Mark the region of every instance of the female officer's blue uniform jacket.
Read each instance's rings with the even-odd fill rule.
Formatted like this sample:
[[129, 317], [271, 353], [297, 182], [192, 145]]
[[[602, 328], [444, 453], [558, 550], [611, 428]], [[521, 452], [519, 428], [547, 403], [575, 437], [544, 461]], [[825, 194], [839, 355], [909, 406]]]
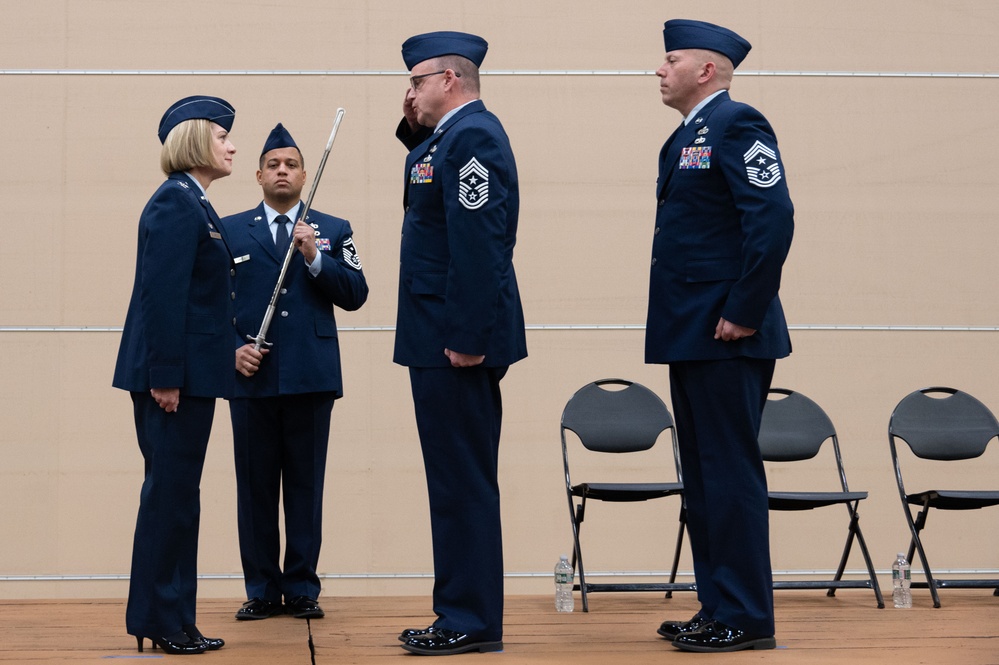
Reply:
[[232, 259], [219, 218], [192, 177], [175, 171], [159, 188], [147, 203], [140, 217], [135, 278], [113, 378], [113, 386], [131, 392], [146, 392], [152, 388], [179, 388], [182, 395], [201, 397], [228, 397], [232, 392], [234, 368], [232, 305], [230, 284]]

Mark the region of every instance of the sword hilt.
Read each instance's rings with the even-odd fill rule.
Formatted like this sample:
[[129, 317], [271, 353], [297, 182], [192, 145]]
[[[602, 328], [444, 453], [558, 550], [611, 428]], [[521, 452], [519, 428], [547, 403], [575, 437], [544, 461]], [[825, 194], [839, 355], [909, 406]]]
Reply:
[[247, 334], [246, 336], [247, 340], [254, 343], [254, 350], [259, 351], [262, 346], [270, 347], [273, 346], [273, 342], [267, 342], [262, 335], [255, 336]]

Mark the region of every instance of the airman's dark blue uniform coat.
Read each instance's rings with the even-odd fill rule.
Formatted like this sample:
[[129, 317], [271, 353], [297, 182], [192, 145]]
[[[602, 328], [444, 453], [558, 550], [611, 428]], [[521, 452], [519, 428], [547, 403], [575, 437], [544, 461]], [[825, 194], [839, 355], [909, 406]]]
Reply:
[[[321, 587], [316, 571], [322, 538], [322, 502], [333, 401], [343, 395], [340, 355], [334, 307], [355, 311], [365, 303], [368, 289], [347, 220], [310, 210], [305, 221], [315, 229], [321, 271], [313, 277], [300, 252], [294, 251], [266, 338], [272, 344], [253, 377], [236, 373], [235, 397], [230, 402], [236, 469], [240, 551], [247, 597], [279, 602], [302, 596], [317, 600]], [[286, 256], [276, 248], [262, 203], [256, 208], [221, 220], [237, 261], [235, 283], [235, 346], [245, 345], [247, 335], [256, 337]], [[279, 559], [281, 548], [278, 518], [279, 499], [282, 491], [286, 534], [284, 564]]]
[[[469, 635], [471, 641], [501, 640], [503, 627], [503, 563], [497, 467], [502, 411], [499, 383], [509, 366], [527, 355], [523, 313], [512, 261], [519, 215], [519, 181], [510, 142], [498, 119], [478, 99], [459, 109], [435, 134], [408, 135], [404, 120], [397, 135], [411, 150], [406, 160], [398, 310], [394, 362], [410, 367], [410, 377], [430, 499], [435, 575], [433, 600], [437, 626]], [[444, 349], [486, 357], [480, 366], [453, 369]]]

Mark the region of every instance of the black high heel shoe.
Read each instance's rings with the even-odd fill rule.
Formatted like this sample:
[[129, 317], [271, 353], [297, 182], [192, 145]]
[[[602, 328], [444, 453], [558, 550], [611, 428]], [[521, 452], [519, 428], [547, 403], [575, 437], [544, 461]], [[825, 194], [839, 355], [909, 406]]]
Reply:
[[184, 633], [193, 641], [197, 642], [199, 641], [206, 644], [206, 650], [217, 650], [222, 648], [226, 644], [222, 638], [215, 638], [205, 637], [196, 626], [197, 625], [185, 625], [183, 628]]
[[[208, 649], [206, 642], [191, 639], [187, 634], [182, 631], [168, 637], [148, 637], [151, 642], [154, 650], [158, 645], [166, 654], [181, 655], [189, 655], [202, 653]], [[143, 653], [143, 642], [147, 637], [143, 636], [136, 635], [138, 648], [138, 652]]]

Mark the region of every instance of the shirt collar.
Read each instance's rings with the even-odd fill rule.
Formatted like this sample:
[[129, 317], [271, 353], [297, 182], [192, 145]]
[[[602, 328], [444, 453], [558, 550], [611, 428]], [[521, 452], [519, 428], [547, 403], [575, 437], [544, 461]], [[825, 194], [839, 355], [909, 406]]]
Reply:
[[265, 203], [262, 203], [268, 224], [273, 224], [276, 217], [282, 214], [286, 215], [290, 221], [294, 222], [297, 220], [298, 212], [302, 204], [300, 200], [292, 209], [285, 213], [279, 213]]
[[194, 175], [189, 171], [184, 173], [191, 179], [201, 192], [203, 197], [207, 198], [207, 193], [205, 189]]
[[472, 100], [453, 109], [444, 115], [437, 124], [435, 128], [435, 133], [441, 130], [447, 120], [454, 116], [458, 111], [466, 106], [476, 100]]
[[704, 107], [712, 100], [727, 90], [722, 89], [703, 99], [684, 119], [684, 125], [689, 124]]

